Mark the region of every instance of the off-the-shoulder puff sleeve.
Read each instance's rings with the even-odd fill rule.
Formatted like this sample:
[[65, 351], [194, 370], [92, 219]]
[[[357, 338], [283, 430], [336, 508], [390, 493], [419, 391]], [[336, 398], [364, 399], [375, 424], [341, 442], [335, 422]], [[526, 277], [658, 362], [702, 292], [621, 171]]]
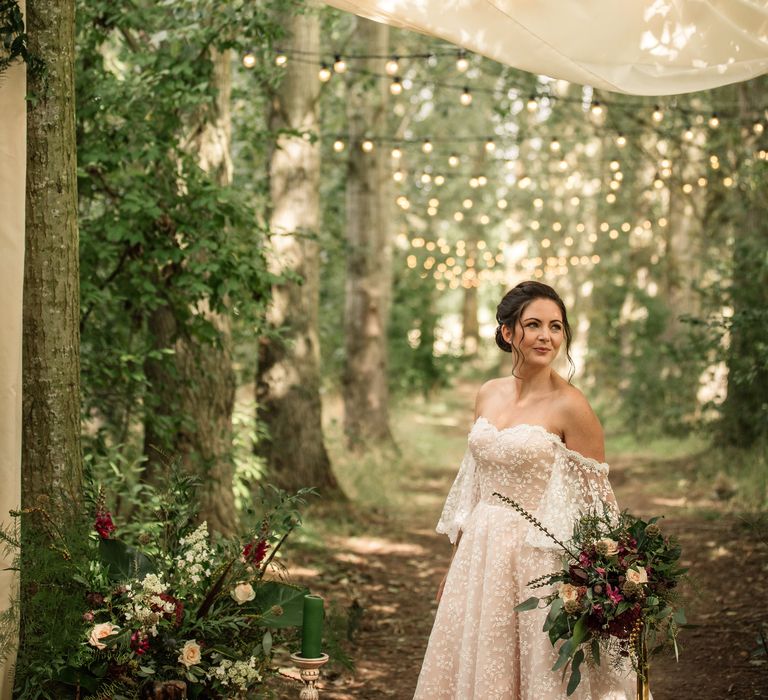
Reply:
[[[595, 510], [599, 513], [603, 513], [603, 504], [607, 504], [610, 514], [616, 518], [619, 513], [617, 502], [608, 478], [609, 465], [586, 457], [557, 443], [551, 474], [534, 516], [556, 537], [564, 543], [572, 537], [574, 525], [581, 515], [590, 510]], [[529, 546], [547, 549], [559, 550], [558, 546], [540, 530], [531, 526], [525, 542]]]
[[458, 535], [467, 519], [478, 502], [480, 497], [479, 485], [477, 481], [475, 471], [476, 467], [474, 458], [468, 446], [461, 463], [460, 468], [446, 499], [436, 530], [437, 532], [448, 536], [452, 544], [456, 543]]

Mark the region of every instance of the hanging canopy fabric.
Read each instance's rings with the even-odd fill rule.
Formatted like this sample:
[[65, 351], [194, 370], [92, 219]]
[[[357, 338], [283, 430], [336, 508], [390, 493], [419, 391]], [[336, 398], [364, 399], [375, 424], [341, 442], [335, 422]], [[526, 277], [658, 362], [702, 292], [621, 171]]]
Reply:
[[638, 95], [667, 95], [697, 91], [746, 80], [768, 72], [768, 0], [326, 0], [329, 5], [387, 24], [435, 36], [512, 67], [605, 90]]

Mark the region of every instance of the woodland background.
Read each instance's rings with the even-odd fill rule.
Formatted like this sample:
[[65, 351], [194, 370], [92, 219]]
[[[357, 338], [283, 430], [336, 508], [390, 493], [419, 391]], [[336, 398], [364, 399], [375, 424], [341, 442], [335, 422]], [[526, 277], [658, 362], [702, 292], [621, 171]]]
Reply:
[[[564, 296], [575, 333], [575, 383], [589, 395], [617, 454], [657, 447], [695, 460], [684, 477], [704, 494], [709, 514], [748, 514], [752, 538], [766, 542], [768, 422], [768, 78], [662, 99], [612, 94], [508, 68], [424, 36], [403, 32], [308, 2], [91, 2], [28, 5], [30, 53], [43, 61], [40, 71], [30, 67], [27, 251], [25, 269], [23, 501], [61, 508], [81, 501], [83, 473], [107, 485], [116, 519], [128, 519], [144, 483], [162, 482], [169, 457], [202, 479], [201, 514], [218, 533], [234, 533], [246, 523], [253, 493], [266, 481], [289, 490], [315, 485], [321, 493], [306, 541], [330, 546], [335, 529], [364, 532], [398, 513], [390, 507], [402, 465], [413, 464], [420, 436], [398, 430], [402, 418], [452, 406], [442, 419], [461, 426], [465, 412], [453, 398], [510, 368], [493, 343], [495, 305], [507, 289], [525, 278], [543, 279]], [[444, 494], [445, 479], [429, 486]], [[439, 440], [428, 446], [439, 461]], [[74, 130], [55, 128], [73, 118]]]

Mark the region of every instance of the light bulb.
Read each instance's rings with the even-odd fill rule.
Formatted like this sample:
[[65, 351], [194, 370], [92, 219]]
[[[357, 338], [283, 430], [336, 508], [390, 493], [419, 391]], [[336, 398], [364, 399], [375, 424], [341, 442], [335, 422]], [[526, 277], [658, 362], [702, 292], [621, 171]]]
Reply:
[[469, 198], [467, 198], [463, 200], [462, 204], [465, 209], [470, 209], [473, 205], [473, 201]]
[[400, 95], [403, 90], [403, 86], [400, 77], [395, 77], [391, 83], [389, 88], [392, 95]]
[[403, 181], [405, 177], [405, 173], [402, 170], [398, 170], [393, 173], [393, 179], [394, 181], [399, 183]]
[[341, 56], [337, 54], [334, 58], [333, 70], [337, 73], [341, 74], [347, 71], [347, 64]]
[[530, 96], [526, 104], [526, 107], [529, 113], [535, 113], [538, 109], [538, 102], [534, 96]]
[[425, 139], [422, 145], [422, 151], [426, 154], [430, 154], [433, 150], [433, 145], [429, 139]]
[[458, 71], [462, 73], [467, 70], [469, 66], [469, 62], [464, 52], [460, 51], [457, 58], [456, 67]]
[[753, 126], [753, 133], [757, 135], [761, 135], [764, 131], [764, 125], [760, 122], [755, 122]]
[[719, 125], [719, 119], [716, 113], [713, 113], [708, 122], [709, 126], [713, 129], [717, 128]]
[[449, 166], [452, 167], [456, 167], [458, 166], [460, 161], [459, 157], [455, 154], [451, 154], [448, 159]]
[[664, 113], [658, 105], [655, 105], [652, 115], [653, 122], [659, 123], [664, 119]]
[[275, 64], [280, 67], [286, 66], [288, 60], [286, 55], [282, 52], [278, 52], [275, 58]]
[[460, 97], [460, 103], [464, 106], [468, 106], [472, 103], [473, 97], [469, 88], [464, 86], [462, 93]]
[[392, 76], [396, 75], [399, 71], [399, 62], [397, 56], [394, 56], [388, 60], [385, 65], [385, 70], [388, 75]]
[[364, 152], [369, 153], [373, 151], [374, 147], [373, 143], [370, 139], [366, 139], [362, 142], [361, 147]]
[[442, 175], [436, 175], [434, 179], [434, 183], [438, 186], [440, 186], [444, 184], [445, 180], [444, 176]]
[[619, 133], [616, 138], [616, 142], [617, 146], [622, 147], [626, 146], [626, 138], [623, 134]]
[[487, 177], [483, 175], [481, 175], [477, 178], [478, 180], [478, 185], [482, 187], [486, 185], [487, 183]]
[[333, 148], [335, 152], [339, 152], [343, 151], [345, 146], [343, 141], [339, 139], [338, 139], [334, 141]]
[[249, 50], [243, 55], [242, 60], [242, 64], [245, 68], [250, 69], [254, 67], [256, 63], [256, 57], [254, 53]]
[[553, 152], [559, 152], [561, 148], [561, 146], [557, 138], [553, 138], [550, 143], [550, 150]]
[[401, 158], [402, 156], [402, 150], [398, 147], [394, 147], [391, 152], [391, 154], [392, 158], [397, 160]]
[[318, 73], [318, 77], [321, 82], [327, 82], [331, 79], [332, 75], [332, 71], [330, 69], [326, 64], [322, 64], [322, 65]]
[[494, 139], [488, 139], [485, 144], [485, 150], [489, 153], [493, 153], [491, 152], [495, 151], [496, 146], [493, 140]]

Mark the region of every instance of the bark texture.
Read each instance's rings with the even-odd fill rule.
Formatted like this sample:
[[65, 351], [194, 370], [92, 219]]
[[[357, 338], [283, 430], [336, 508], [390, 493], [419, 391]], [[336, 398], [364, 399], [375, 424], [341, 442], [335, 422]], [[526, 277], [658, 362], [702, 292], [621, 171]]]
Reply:
[[[319, 225], [320, 144], [295, 135], [279, 134], [269, 162], [270, 191], [272, 206], [270, 217], [271, 245], [269, 268], [274, 274], [287, 276], [285, 280], [273, 286], [267, 318], [271, 331], [260, 339], [256, 391], [258, 418], [267, 430], [269, 436], [260, 443], [258, 450], [266, 459], [272, 482], [289, 490], [315, 485], [325, 496], [341, 496], [323, 441], [320, 391], [318, 319], [319, 293], [319, 248], [315, 238]], [[270, 127], [276, 134], [289, 129], [310, 134], [318, 133], [319, 81], [313, 63], [289, 60], [279, 88], [273, 96], [270, 111]], [[290, 44], [313, 54], [319, 51], [319, 19], [315, 5], [311, 5], [306, 13], [284, 17]]]
[[[346, 203], [347, 220], [346, 233], [348, 246], [345, 309], [345, 365], [343, 378], [344, 426], [349, 448], [364, 449], [371, 444], [387, 445], [393, 443], [389, 425], [388, 405], [389, 401], [387, 366], [387, 329], [390, 303], [392, 252], [390, 223], [392, 219], [390, 181], [387, 172], [387, 154], [381, 147], [365, 153], [360, 146], [367, 133], [386, 133], [386, 111], [388, 88], [385, 81], [375, 81], [371, 88], [370, 81], [359, 79], [351, 85], [348, 100], [348, 120], [350, 132]], [[358, 17], [356, 37], [361, 51], [380, 56], [388, 55], [390, 29], [385, 25]], [[374, 74], [379, 68], [380, 59], [366, 59], [364, 69]]]
[[79, 281], [76, 158], [74, 107], [74, 50], [75, 10], [73, 0], [63, 0], [57, 3], [27, 2], [27, 26], [30, 52], [42, 58], [47, 68], [43, 78], [30, 80], [29, 89], [34, 98], [28, 102], [28, 131], [23, 326], [22, 503], [24, 507], [46, 504], [55, 511], [70, 512], [82, 499], [82, 459], [80, 439], [79, 344]]

